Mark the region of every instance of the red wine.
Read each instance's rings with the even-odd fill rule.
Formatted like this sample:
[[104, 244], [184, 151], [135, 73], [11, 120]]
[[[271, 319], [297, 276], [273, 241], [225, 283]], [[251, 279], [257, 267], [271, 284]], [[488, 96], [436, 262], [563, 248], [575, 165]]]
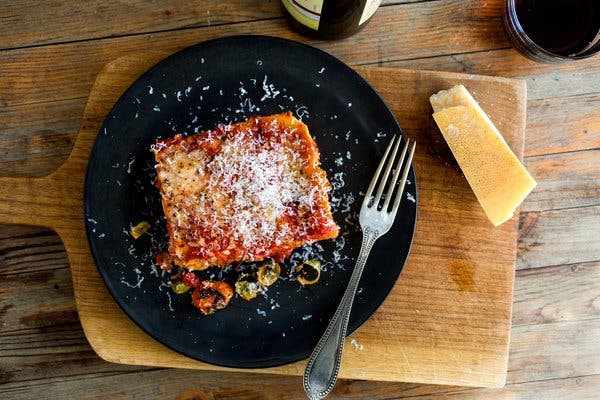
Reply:
[[347, 37], [357, 32], [363, 28], [373, 15], [379, 6], [382, 0], [282, 0], [284, 7], [293, 26], [304, 33], [323, 38], [332, 39]]
[[548, 52], [564, 56], [568, 56], [578, 53], [589, 45], [600, 31], [600, 0], [515, 0], [514, 2], [517, 18], [523, 30], [533, 42]]

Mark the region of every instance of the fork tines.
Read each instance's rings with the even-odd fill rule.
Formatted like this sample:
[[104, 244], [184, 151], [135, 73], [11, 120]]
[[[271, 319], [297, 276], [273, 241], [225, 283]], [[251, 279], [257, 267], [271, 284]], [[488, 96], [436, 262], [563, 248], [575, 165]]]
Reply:
[[[395, 214], [400, 204], [408, 173], [411, 165], [416, 143], [407, 139], [399, 157], [397, 155], [400, 144], [402, 141], [401, 136], [394, 135], [387, 148], [381, 160], [369, 186], [363, 203], [363, 207], [374, 207], [378, 210]], [[377, 185], [377, 191], [374, 197], [372, 194]], [[394, 201], [390, 210], [390, 206], [389, 208], [392, 197]], [[391, 180], [388, 180], [390, 173], [393, 173]], [[381, 177], [381, 173], [385, 166], [385, 169]], [[406, 156], [408, 151], [408, 157]]]

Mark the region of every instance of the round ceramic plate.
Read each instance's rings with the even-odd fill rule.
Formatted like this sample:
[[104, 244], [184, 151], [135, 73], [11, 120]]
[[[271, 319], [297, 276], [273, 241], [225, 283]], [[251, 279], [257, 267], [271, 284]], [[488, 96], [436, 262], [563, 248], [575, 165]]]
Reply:
[[[357, 218], [364, 193], [387, 144], [394, 134], [401, 134], [401, 129], [390, 110], [369, 84], [350, 68], [330, 55], [307, 45], [272, 37], [242, 36], [207, 41], [185, 49], [163, 60], [144, 74], [123, 94], [107, 117], [96, 139], [88, 164], [84, 196], [86, 231], [97, 267], [109, 291], [128, 316], [146, 332], [161, 343], [189, 357], [217, 365], [244, 368], [269, 367], [293, 362], [307, 357], [323, 332], [350, 277], [362, 238]], [[159, 194], [154, 185], [154, 160], [150, 148], [158, 137], [168, 137], [178, 133], [189, 135], [215, 126], [244, 120], [253, 115], [268, 115], [289, 110], [306, 124], [320, 149], [322, 166], [333, 186], [331, 201], [335, 219], [341, 229], [338, 239], [320, 242], [297, 250], [283, 265], [281, 278], [262, 295], [250, 302], [234, 296], [227, 308], [205, 317], [191, 304], [190, 294], [176, 295], [169, 287], [170, 274], [159, 269], [154, 262], [156, 254], [166, 250], [168, 242]], [[410, 249], [415, 225], [417, 200], [415, 176], [412, 168], [404, 199], [394, 227], [375, 244], [363, 275], [350, 319], [349, 331], [355, 330], [375, 312], [393, 287], [402, 269]], [[294, 265], [313, 258], [322, 260], [324, 270], [317, 284], [301, 286], [291, 272]], [[202, 278], [234, 279], [233, 268], [202, 271]], [[150, 222], [151, 229], [137, 240], [131, 237], [130, 228], [142, 221]]]

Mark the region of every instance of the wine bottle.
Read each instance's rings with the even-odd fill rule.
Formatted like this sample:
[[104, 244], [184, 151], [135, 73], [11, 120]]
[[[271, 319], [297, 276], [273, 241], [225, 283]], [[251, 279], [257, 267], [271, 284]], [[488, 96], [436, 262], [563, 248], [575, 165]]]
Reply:
[[293, 27], [304, 33], [321, 38], [328, 39], [336, 39], [349, 36], [361, 30], [371, 18], [377, 10], [382, 0], [282, 0], [283, 5], [288, 15], [288, 18]]

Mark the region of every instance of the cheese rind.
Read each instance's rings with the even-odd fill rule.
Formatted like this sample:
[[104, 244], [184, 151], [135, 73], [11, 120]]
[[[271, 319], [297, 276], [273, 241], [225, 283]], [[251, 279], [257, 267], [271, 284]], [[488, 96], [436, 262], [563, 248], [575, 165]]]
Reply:
[[505, 140], [486, 114], [463, 86], [459, 85], [431, 96], [430, 101], [434, 110], [433, 117], [467, 180], [490, 221], [497, 226], [511, 218], [517, 208], [536, 185], [536, 182], [508, 146]]

